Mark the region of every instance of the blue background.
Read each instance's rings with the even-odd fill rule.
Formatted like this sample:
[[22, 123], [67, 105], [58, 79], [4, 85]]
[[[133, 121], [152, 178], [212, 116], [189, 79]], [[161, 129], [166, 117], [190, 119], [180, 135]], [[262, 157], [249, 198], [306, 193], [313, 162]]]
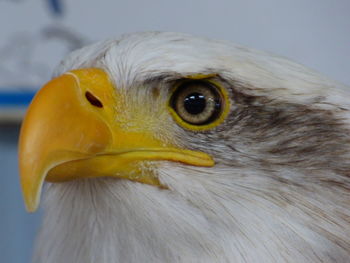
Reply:
[[18, 178], [17, 157], [17, 144], [19, 129], [19, 124], [2, 124], [0, 127], [0, 162], [1, 166], [0, 201], [0, 263], [22, 263], [30, 262], [31, 253], [35, 234], [38, 228], [40, 220], [40, 213], [30, 214], [25, 211]]

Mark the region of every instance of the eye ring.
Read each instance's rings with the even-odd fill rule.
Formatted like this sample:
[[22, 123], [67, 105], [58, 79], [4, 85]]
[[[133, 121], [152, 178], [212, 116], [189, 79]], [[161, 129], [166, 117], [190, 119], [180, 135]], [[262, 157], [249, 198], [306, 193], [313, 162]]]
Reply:
[[175, 89], [169, 100], [170, 111], [176, 121], [187, 129], [196, 130], [205, 130], [214, 127], [223, 121], [227, 114], [228, 99], [227, 92], [214, 82], [207, 80], [188, 80], [181, 82]]

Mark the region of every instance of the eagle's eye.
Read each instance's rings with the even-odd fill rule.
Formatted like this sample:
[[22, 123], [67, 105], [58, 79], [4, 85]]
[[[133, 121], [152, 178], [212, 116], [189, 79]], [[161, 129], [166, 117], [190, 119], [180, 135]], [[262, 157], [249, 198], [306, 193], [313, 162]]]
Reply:
[[207, 126], [217, 121], [223, 113], [225, 104], [227, 104], [221, 90], [214, 84], [210, 82], [202, 80], [192, 80], [184, 82], [177, 87], [170, 99], [170, 106], [175, 119], [189, 129], [196, 127], [200, 127], [200, 129], [204, 129], [208, 128]]

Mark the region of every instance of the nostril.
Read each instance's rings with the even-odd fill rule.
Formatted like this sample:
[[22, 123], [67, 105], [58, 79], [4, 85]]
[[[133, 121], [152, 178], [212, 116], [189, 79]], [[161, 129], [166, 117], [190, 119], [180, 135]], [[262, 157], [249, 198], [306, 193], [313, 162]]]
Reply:
[[103, 106], [103, 105], [100, 100], [93, 95], [93, 94], [88, 91], [86, 93], [85, 91], [85, 95], [86, 99], [90, 102], [90, 104], [96, 107], [102, 108]]

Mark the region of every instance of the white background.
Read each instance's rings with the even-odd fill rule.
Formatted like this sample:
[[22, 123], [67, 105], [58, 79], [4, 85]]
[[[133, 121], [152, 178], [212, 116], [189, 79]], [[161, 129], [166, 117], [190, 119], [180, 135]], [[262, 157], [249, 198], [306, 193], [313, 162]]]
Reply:
[[[42, 32], [53, 27], [65, 28], [90, 42], [120, 35], [126, 32], [153, 30], [188, 32], [193, 34], [228, 40], [244, 45], [285, 56], [319, 71], [339, 81], [350, 85], [350, 0], [263, 0], [259, 1], [239, 0], [214, 1], [204, 0], [193, 1], [189, 0], [147, 0], [143, 1], [127, 0], [70, 0], [60, 0], [64, 12], [62, 16], [54, 16], [50, 11], [48, 1], [42, 0], [0, 0], [0, 86], [19, 85], [40, 85], [49, 78], [52, 70], [69, 48], [63, 39], [45, 39]], [[11, 52], [7, 46], [13, 47]]]

